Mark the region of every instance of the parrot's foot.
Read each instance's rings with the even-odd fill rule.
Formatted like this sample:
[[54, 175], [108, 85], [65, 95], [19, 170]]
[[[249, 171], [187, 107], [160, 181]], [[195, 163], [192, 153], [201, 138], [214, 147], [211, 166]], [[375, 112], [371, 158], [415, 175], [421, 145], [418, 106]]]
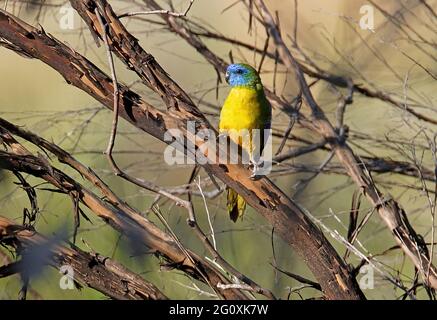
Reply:
[[251, 176], [250, 174], [250, 179], [253, 180], [257, 180], [261, 177], [256, 173], [258, 173], [260, 165], [260, 163], [253, 160], [250, 160], [250, 164], [249, 167], [252, 172]]

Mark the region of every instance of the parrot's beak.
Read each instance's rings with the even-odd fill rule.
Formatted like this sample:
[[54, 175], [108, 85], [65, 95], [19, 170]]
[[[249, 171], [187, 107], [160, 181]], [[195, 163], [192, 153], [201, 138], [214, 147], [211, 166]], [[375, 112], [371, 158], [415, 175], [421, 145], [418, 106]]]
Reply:
[[229, 84], [229, 80], [230, 76], [229, 72], [227, 71], [225, 75], [225, 79], [228, 84]]

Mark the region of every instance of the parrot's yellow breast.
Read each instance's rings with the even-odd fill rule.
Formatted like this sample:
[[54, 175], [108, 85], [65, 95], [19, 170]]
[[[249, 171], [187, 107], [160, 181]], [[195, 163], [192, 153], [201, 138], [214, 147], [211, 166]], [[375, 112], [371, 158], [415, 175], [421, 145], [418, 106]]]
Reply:
[[237, 88], [232, 88], [222, 108], [220, 116], [219, 128], [221, 132], [231, 130], [240, 130], [245, 129], [249, 130], [256, 129], [264, 129], [265, 113], [263, 102], [260, 98], [260, 95], [258, 91], [252, 88], [236, 87]]

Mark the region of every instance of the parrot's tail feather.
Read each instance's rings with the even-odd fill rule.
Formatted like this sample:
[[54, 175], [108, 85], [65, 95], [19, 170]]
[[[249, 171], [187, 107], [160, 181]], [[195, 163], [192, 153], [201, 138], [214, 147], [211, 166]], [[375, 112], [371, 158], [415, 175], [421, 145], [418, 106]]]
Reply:
[[246, 207], [246, 203], [245, 200], [232, 189], [228, 188], [227, 191], [227, 206], [228, 212], [232, 221], [236, 222], [238, 218], [243, 216]]

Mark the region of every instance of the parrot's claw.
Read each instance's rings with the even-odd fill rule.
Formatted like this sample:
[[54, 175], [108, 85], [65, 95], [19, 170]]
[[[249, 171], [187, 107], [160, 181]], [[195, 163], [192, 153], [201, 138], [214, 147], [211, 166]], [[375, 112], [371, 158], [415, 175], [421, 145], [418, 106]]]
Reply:
[[257, 175], [259, 167], [259, 164], [255, 161], [251, 160], [250, 163], [250, 168], [252, 172], [251, 176], [250, 174], [250, 178], [251, 180], [255, 180], [259, 179], [260, 176]]

